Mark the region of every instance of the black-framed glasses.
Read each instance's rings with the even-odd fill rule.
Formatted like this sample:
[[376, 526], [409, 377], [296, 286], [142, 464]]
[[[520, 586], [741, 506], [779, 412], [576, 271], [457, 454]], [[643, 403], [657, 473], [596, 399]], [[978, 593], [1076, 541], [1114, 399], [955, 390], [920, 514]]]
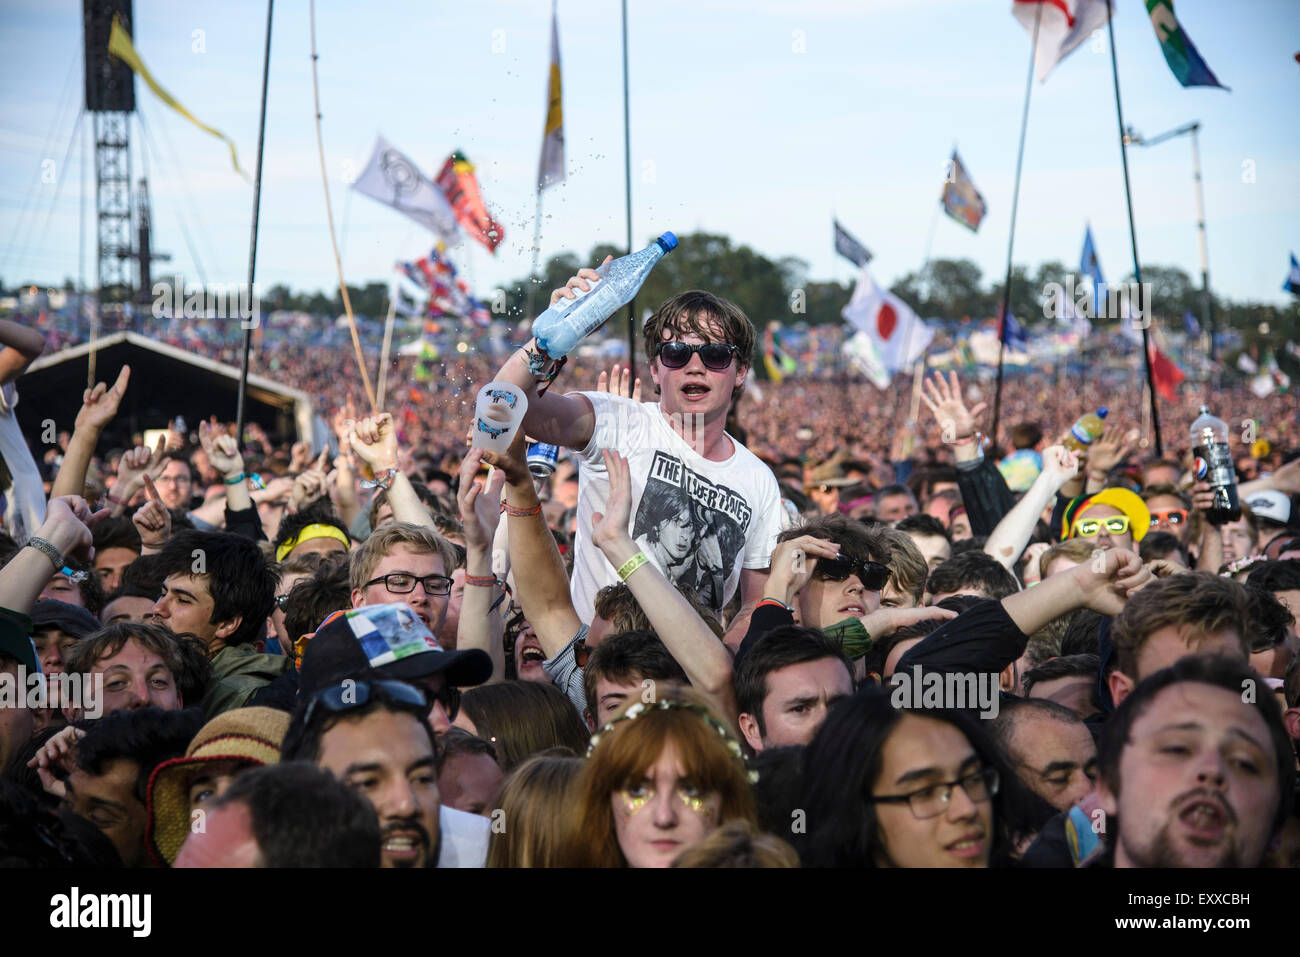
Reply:
[[406, 573], [392, 573], [372, 579], [365, 583], [365, 587], [383, 583], [386, 589], [393, 594], [409, 594], [415, 590], [417, 583], [422, 584], [426, 595], [447, 596], [451, 593], [452, 579], [444, 575], [433, 574], [421, 577]]
[[848, 557], [837, 559], [818, 557], [814, 575], [822, 580], [836, 582], [845, 581], [852, 575], [856, 575], [867, 591], [881, 591], [888, 582], [890, 573], [888, 566], [878, 562]]
[[914, 817], [919, 820], [934, 818], [944, 813], [949, 806], [955, 789], [960, 786], [973, 803], [982, 803], [991, 799], [999, 790], [999, 773], [993, 768], [982, 768], [951, 782], [942, 782], [901, 795], [870, 795], [865, 799], [870, 803], [907, 803]]
[[660, 364], [667, 368], [674, 369], [682, 368], [689, 364], [693, 355], [698, 354], [706, 368], [715, 371], [723, 371], [728, 368], [739, 351], [735, 345], [723, 342], [713, 342], [694, 345], [678, 341], [660, 343], [657, 354]]
[[304, 716], [304, 726], [309, 725], [318, 707], [323, 707], [332, 713], [342, 713], [363, 707], [371, 701], [375, 691], [379, 691], [395, 702], [425, 711], [429, 708], [428, 699], [424, 691], [414, 685], [392, 680], [360, 681], [348, 679], [320, 691], [313, 697]]

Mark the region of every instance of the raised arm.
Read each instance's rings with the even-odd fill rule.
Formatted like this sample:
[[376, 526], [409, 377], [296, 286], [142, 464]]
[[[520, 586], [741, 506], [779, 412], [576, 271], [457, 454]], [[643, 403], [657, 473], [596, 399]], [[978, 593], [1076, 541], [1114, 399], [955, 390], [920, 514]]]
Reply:
[[593, 514], [592, 541], [619, 572], [648, 618], [655, 632], [682, 668], [693, 686], [716, 698], [734, 720], [735, 706], [731, 680], [731, 656], [686, 599], [643, 554], [628, 532], [631, 501], [631, 479], [626, 459], [616, 452], [605, 450], [603, 456], [610, 483], [605, 512]]
[[85, 390], [83, 397], [83, 404], [75, 419], [74, 430], [61, 466], [51, 489], [51, 498], [64, 495], [83, 496], [86, 474], [103, 428], [110, 422], [117, 411], [130, 379], [130, 367], [124, 365], [113, 387], [109, 389], [105, 383], [97, 383], [94, 388]]
[[357, 454], [371, 469], [380, 485], [386, 487], [394, 520], [418, 525], [436, 531], [436, 526], [428, 510], [418, 496], [406, 475], [398, 466], [398, 452], [396, 432], [391, 414], [383, 413], [377, 416], [367, 417], [354, 423], [348, 435], [348, 442]]
[[43, 335], [34, 329], [9, 320], [0, 320], [0, 352], [0, 384], [7, 384], [18, 378], [35, 359], [39, 357], [44, 348], [45, 342]]
[[1043, 469], [1020, 501], [1003, 517], [987, 540], [983, 550], [1009, 570], [1013, 570], [1016, 562], [1024, 550], [1044, 509], [1052, 503], [1059, 489], [1076, 475], [1078, 468], [1078, 455], [1058, 445], [1047, 448], [1043, 453]]
[[52, 577], [65, 567], [68, 559], [89, 559], [91, 554], [92, 528], [109, 513], [106, 509], [92, 514], [84, 500], [77, 496], [59, 496], [49, 501], [45, 520], [28, 541], [0, 571], [0, 607], [24, 614], [29, 614], [39, 596]]
[[500, 497], [504, 476], [498, 471], [484, 490], [473, 481], [482, 458], [483, 449], [471, 449], [462, 461], [457, 498], [466, 544], [466, 579], [457, 633], [457, 649], [478, 648], [487, 652], [494, 663], [491, 681], [505, 680], [505, 660], [503, 644], [503, 622], [499, 611], [501, 592], [492, 567], [491, 551], [495, 521], [485, 513], [487, 507], [494, 508]]
[[485, 451], [482, 459], [500, 470], [504, 474], [510, 562], [515, 583], [516, 596], [548, 659], [554, 658], [568, 645], [583, 623], [574, 609], [564, 565], [554, 538], [541, 513], [541, 505], [531, 476], [523, 461], [522, 432], [505, 455]]
[[[536, 353], [536, 340], [531, 340], [528, 344], [511, 355], [495, 376], [495, 381], [506, 381], [524, 390], [528, 397], [529, 407], [524, 419], [524, 431], [536, 440], [579, 450], [586, 447], [594, 434], [595, 422], [594, 410], [589, 400], [578, 394], [568, 395], [554, 393], [548, 389], [542, 390], [549, 380], [533, 371], [531, 356]], [[600, 278], [595, 269], [583, 268], [562, 287], [553, 291], [550, 300], [552, 305], [561, 298], [576, 298], [576, 290], [589, 291], [590, 283]]]

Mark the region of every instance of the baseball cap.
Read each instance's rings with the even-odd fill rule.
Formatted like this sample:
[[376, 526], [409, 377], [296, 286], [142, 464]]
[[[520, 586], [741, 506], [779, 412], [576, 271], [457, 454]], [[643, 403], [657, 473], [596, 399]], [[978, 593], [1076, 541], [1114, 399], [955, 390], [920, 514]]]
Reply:
[[409, 679], [444, 673], [449, 684], [460, 687], [482, 684], [492, 676], [492, 660], [482, 649], [444, 650], [418, 616], [404, 603], [379, 604], [337, 612], [327, 618], [307, 644], [302, 660], [300, 692], [306, 696], [370, 669], [377, 670], [384, 678]]
[[1290, 522], [1292, 514], [1290, 497], [1286, 493], [1275, 490], [1263, 490], [1252, 495], [1245, 501], [1256, 520], [1264, 520], [1276, 523], [1280, 526], [1287, 526]]
[[55, 628], [80, 640], [97, 631], [103, 627], [99, 620], [82, 607], [57, 600], [47, 599], [36, 602], [31, 614], [34, 631], [46, 628]]
[[19, 661], [30, 672], [40, 673], [41, 669], [31, 637], [32, 621], [28, 615], [8, 609], [0, 608], [0, 652]]

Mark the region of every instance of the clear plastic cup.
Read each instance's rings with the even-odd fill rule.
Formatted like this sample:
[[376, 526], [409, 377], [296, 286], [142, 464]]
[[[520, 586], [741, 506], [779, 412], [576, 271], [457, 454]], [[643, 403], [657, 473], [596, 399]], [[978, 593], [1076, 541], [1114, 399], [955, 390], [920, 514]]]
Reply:
[[499, 453], [505, 453], [515, 437], [516, 429], [520, 428], [528, 407], [528, 398], [522, 390], [508, 382], [490, 382], [479, 391], [476, 404], [475, 423], [473, 427], [471, 447], [481, 448]]

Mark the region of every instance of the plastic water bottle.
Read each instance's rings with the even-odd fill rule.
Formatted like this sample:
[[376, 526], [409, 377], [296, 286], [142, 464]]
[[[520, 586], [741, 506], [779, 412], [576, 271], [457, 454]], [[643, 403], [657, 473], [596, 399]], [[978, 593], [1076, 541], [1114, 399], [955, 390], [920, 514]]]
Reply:
[[612, 314], [632, 299], [658, 261], [678, 245], [678, 240], [672, 232], [665, 232], [653, 243], [641, 251], [613, 260], [596, 270], [600, 277], [586, 294], [579, 291], [576, 299], [561, 298], [538, 317], [533, 326], [533, 332], [538, 348], [554, 360], [566, 356], [580, 341], [602, 326]]
[[1104, 406], [1098, 409], [1096, 413], [1088, 413], [1080, 417], [1072, 427], [1063, 444], [1068, 450], [1081, 451], [1085, 449], [1101, 436], [1104, 430], [1104, 420], [1108, 414], [1108, 408]]
[[1207, 406], [1200, 406], [1199, 416], [1191, 425], [1190, 434], [1195, 460], [1194, 468], [1196, 480], [1208, 482], [1214, 495], [1214, 505], [1205, 512], [1206, 520], [1214, 526], [1241, 519], [1241, 508], [1229, 443], [1228, 428], [1222, 420], [1210, 414]]

